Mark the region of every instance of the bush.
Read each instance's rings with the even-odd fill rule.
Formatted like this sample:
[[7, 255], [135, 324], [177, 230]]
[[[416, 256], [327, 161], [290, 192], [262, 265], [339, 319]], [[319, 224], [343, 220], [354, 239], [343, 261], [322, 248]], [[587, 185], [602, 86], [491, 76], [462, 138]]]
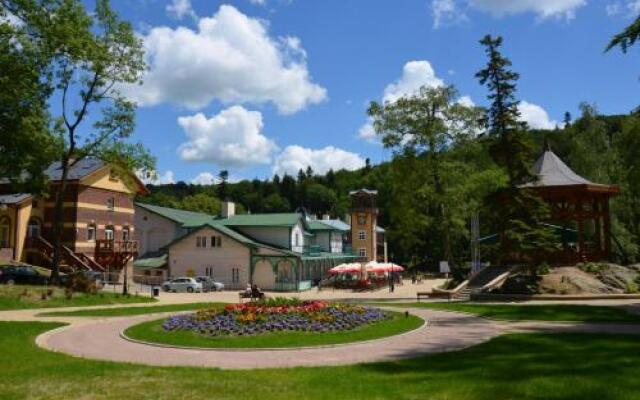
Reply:
[[536, 275], [546, 275], [550, 273], [550, 266], [545, 262], [544, 262], [537, 266]]
[[77, 292], [93, 294], [97, 294], [97, 289], [96, 282], [85, 275], [81, 273], [77, 273], [68, 276], [68, 279], [66, 283], [66, 288], [73, 292]]
[[625, 293], [633, 294], [634, 293], [638, 293], [639, 287], [638, 289], [638, 285], [635, 282], [629, 281], [625, 283]]
[[577, 264], [577, 267], [581, 270], [588, 273], [596, 273], [602, 271], [603, 271], [609, 268], [608, 264], [588, 262], [589, 263], [581, 263]]

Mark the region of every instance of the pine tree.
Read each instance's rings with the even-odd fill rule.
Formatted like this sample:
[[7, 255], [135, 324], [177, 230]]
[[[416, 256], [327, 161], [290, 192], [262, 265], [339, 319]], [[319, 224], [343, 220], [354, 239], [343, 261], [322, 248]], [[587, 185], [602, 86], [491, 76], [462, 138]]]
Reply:
[[538, 258], [553, 247], [554, 238], [551, 232], [542, 225], [548, 214], [547, 206], [534, 190], [522, 187], [537, 180], [530, 169], [533, 161], [531, 148], [523, 137], [528, 125], [520, 121], [519, 102], [516, 97], [518, 74], [510, 69], [512, 62], [501, 54], [502, 38], [487, 35], [479, 42], [484, 46], [488, 59], [487, 66], [476, 74], [480, 84], [485, 85], [489, 91], [487, 98], [492, 102], [487, 112], [485, 119], [489, 135], [493, 142], [490, 148], [491, 157], [497, 165], [505, 169], [508, 177], [508, 186], [489, 198], [490, 206], [501, 236], [499, 261], [530, 261]]

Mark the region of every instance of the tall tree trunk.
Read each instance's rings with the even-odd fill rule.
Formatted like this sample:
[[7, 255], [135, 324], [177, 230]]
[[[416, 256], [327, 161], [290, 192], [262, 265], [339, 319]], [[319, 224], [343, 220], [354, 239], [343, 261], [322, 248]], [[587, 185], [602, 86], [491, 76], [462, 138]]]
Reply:
[[59, 279], [61, 257], [62, 237], [64, 222], [64, 217], [63, 208], [67, 185], [67, 181], [69, 166], [69, 156], [66, 155], [62, 158], [61, 163], [62, 173], [59, 186], [56, 191], [53, 220], [53, 255], [51, 280], [53, 284], [58, 283]]

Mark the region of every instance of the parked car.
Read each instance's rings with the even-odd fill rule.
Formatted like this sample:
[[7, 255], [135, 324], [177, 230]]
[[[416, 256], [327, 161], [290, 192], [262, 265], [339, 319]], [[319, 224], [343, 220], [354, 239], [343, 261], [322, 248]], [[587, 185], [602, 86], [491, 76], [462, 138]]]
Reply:
[[197, 292], [202, 292], [203, 286], [200, 282], [197, 282], [195, 278], [187, 277], [180, 277], [164, 282], [162, 286], [163, 290], [167, 292], [180, 292], [185, 291], [190, 293]]
[[197, 282], [201, 283], [203, 292], [216, 291], [220, 291], [224, 290], [224, 284], [220, 282], [215, 281], [213, 278], [206, 276], [199, 276], [195, 278]]
[[34, 267], [27, 265], [22, 265], [18, 266], [12, 265], [7, 265], [9, 266], [0, 267], [0, 283], [9, 284], [20, 284], [43, 285], [48, 283], [49, 279], [48, 277], [39, 273]]

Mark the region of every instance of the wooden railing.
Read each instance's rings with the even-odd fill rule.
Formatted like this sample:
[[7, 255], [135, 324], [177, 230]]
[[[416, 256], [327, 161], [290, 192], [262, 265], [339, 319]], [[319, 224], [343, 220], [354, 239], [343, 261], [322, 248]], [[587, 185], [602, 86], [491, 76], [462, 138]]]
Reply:
[[[61, 261], [68, 265], [73, 270], [92, 270], [96, 269], [102, 271], [105, 269], [98, 265], [100, 264], [95, 263], [96, 268], [92, 264], [85, 261], [85, 259], [90, 259], [83, 254], [77, 254], [66, 246], [62, 245], [61, 248]], [[28, 238], [27, 245], [28, 248], [37, 249], [46, 259], [53, 260], [54, 249], [52, 244], [40, 236]]]
[[106, 239], [102, 239], [100, 240], [96, 240], [95, 252], [98, 254], [103, 253], [115, 253], [134, 254], [138, 254], [138, 241], [133, 240], [125, 241], [118, 241]]

